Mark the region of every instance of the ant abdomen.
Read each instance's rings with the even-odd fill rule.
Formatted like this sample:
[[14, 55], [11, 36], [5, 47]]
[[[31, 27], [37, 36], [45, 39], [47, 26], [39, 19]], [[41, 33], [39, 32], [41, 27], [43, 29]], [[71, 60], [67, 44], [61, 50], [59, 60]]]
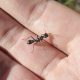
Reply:
[[31, 44], [34, 43], [34, 40], [29, 40], [28, 39], [27, 44]]

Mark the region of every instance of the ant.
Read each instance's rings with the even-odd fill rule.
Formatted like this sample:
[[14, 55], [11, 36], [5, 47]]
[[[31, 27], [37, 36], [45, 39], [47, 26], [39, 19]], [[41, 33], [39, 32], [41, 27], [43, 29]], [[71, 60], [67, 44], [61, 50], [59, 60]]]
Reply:
[[43, 40], [43, 39], [48, 37], [49, 36], [46, 32], [45, 34], [43, 34], [40, 36], [38, 36], [38, 34], [36, 39], [31, 36], [32, 39], [28, 40], [27, 43], [28, 44], [37, 43]]

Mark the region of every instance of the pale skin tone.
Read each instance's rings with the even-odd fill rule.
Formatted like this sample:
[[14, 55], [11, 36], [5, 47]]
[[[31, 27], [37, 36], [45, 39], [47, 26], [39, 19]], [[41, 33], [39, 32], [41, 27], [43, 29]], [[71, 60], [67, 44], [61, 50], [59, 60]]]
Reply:
[[[3, 67], [0, 67], [0, 80], [2, 79], [3, 80], [80, 80], [80, 14], [66, 7], [65, 7], [58, 3], [54, 1], [32, 0], [1, 0], [0, 3], [1, 10], [0, 11], [0, 47], [2, 47], [0, 52], [0, 64], [1, 66], [3, 62]], [[36, 36], [35, 34], [40, 35], [46, 33], [50, 33], [48, 38], [38, 44], [35, 44], [34, 49], [32, 52], [33, 46], [34, 45], [30, 45], [26, 44], [27, 42], [27, 38], [31, 36], [37, 37]], [[9, 52], [8, 54], [12, 56], [15, 60], [14, 60], [7, 56], [7, 52], [4, 52], [4, 49], [8, 51]], [[12, 17], [8, 16], [11, 15]], [[3, 47], [3, 51], [2, 49]], [[6, 71], [6, 75], [5, 73]]]

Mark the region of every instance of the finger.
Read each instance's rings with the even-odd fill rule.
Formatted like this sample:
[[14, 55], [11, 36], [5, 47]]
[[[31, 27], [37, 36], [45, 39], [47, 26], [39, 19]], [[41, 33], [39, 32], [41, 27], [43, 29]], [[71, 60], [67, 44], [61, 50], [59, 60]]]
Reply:
[[[40, 3], [41, 0], [8, 0], [8, 1], [5, 1], [5, 0], [0, 1], [0, 6], [4, 10], [4, 9], [11, 12], [11, 14], [15, 16], [19, 14], [15, 12], [18, 11], [20, 13], [21, 13], [20, 16], [22, 16], [22, 19], [24, 17], [25, 18], [26, 17], [27, 21], [31, 13], [32, 13], [33, 10], [38, 3]], [[25, 14], [22, 16], [22, 14]], [[22, 9], [23, 11], [20, 10]], [[25, 6], [27, 7], [25, 8]], [[25, 5], [23, 6], [23, 5]], [[11, 9], [11, 8], [13, 8]], [[12, 3], [12, 4], [11, 4]], [[8, 5], [8, 6], [7, 5]], [[15, 6], [14, 6], [15, 5]], [[7, 6], [7, 7], [6, 7]], [[10, 9], [10, 10], [9, 9]], [[13, 10], [12, 10], [13, 9]], [[25, 12], [24, 12], [25, 11]]]
[[[47, 74], [51, 69], [52, 68], [54, 67], [52, 66], [56, 66], [60, 61], [61, 60], [67, 56], [65, 55], [61, 52], [46, 42], [42, 42], [38, 44], [40, 45], [37, 44], [34, 46], [35, 48], [33, 52], [31, 52], [32, 50], [33, 45], [29, 45], [25, 43], [27, 43], [27, 41], [25, 41], [22, 39], [30, 36], [36, 36], [28, 30], [26, 29], [22, 26], [13, 20], [10, 19], [9, 21], [10, 16], [9, 18], [7, 15], [6, 19], [4, 18], [6, 15], [6, 13], [3, 18], [4, 19], [3, 22], [5, 25], [3, 26], [4, 28], [6, 24], [11, 23], [15, 25], [13, 26], [12, 26], [10, 30], [5, 33], [5, 35], [1, 38], [0, 42], [0, 46], [6, 49], [10, 54], [11, 55], [18, 61], [23, 65], [29, 69], [37, 74], [37, 75], [42, 76]], [[7, 22], [7, 23], [4, 22], [8, 21]], [[7, 25], [6, 27], [8, 27]]]
[[[29, 19], [27, 21], [27, 18], [24, 18], [22, 15], [22, 13], [26, 9], [26, 11], [29, 11], [26, 8], [26, 6], [27, 5], [21, 4], [22, 5], [22, 9], [20, 6], [20, 13], [16, 8], [14, 13], [14, 9], [16, 7], [18, 6], [15, 6], [16, 4], [21, 5], [16, 2], [18, 1], [13, 1], [15, 2], [14, 4], [10, 1], [9, 1], [14, 8], [13, 8], [10, 7], [12, 6], [10, 6], [6, 8], [6, 4], [7, 5], [10, 3], [6, 3], [6, 1], [4, 2], [3, 0], [2, 3], [3, 1], [2, 6], [1, 4], [2, 9], [3, 9], [15, 18], [25, 26], [29, 29], [38, 34], [42, 34], [45, 33], [44, 27], [42, 27], [44, 24], [47, 33], [51, 33], [52, 37], [51, 39], [47, 40], [49, 42], [54, 45], [61, 50], [68, 54], [69, 54], [68, 50], [67, 49], [67, 45], [69, 42], [70, 41], [78, 34], [79, 34], [80, 30], [80, 26], [79, 28], [80, 22], [80, 15], [77, 13], [71, 10], [66, 7], [65, 7], [58, 3], [54, 1], [47, 1], [49, 2], [43, 1], [45, 2], [41, 1], [42, 3], [37, 7], [39, 8], [33, 9], [33, 13], [31, 14]], [[28, 24], [29, 21], [29, 26], [27, 26]], [[27, 3], [28, 2], [24, 3], [27, 4]], [[3, 5], [4, 3], [5, 5]], [[37, 12], [38, 10], [38, 14]], [[24, 16], [24, 12], [23, 14]], [[26, 17], [28, 15], [25, 16]], [[29, 10], [30, 12], [30, 9]]]
[[[69, 80], [67, 79], [72, 80], [79, 80], [80, 78], [80, 71], [79, 73], [80, 69], [80, 66], [78, 66], [79, 64], [75, 62], [79, 62], [72, 59], [76, 59], [73, 57], [74, 58], [69, 57], [67, 60], [67, 58], [61, 61], [55, 68], [56, 69], [52, 69], [50, 73], [46, 76], [45, 77], [46, 80]], [[76, 65], [75, 66], [75, 64], [76, 64]]]
[[49, 33], [52, 35], [50, 35], [51, 37], [47, 39], [47, 41], [59, 49], [63, 51], [67, 54], [69, 55], [69, 51], [67, 50], [68, 48], [68, 43], [74, 38], [78, 35], [80, 34], [80, 26], [79, 28], [80, 22], [80, 15], [77, 13], [67, 8], [56, 2], [52, 1], [48, 1], [48, 3], [45, 10], [41, 16], [37, 19], [35, 20], [31, 19], [30, 18], [29, 23], [31, 25], [26, 27], [28, 28], [35, 33], [39, 35], [42, 35], [40, 34], [47, 32], [45, 33]]
[[41, 79], [37, 76], [34, 74], [29, 70], [18, 64], [16, 64], [16, 65], [12, 67], [11, 72], [10, 70], [9, 75], [7, 79], [14, 80], [43, 80]]
[[[9, 59], [9, 56], [5, 55], [5, 53], [4, 52], [0, 50], [0, 80], [42, 80], [40, 79], [30, 71], [17, 63], [18, 62], [13, 61], [10, 57]], [[25, 74], [25, 75], [24, 76], [24, 74]]]
[[76, 36], [70, 43], [69, 41], [68, 47], [69, 45], [68, 49], [70, 54], [68, 57], [69, 58], [66, 58], [59, 63], [56, 67], [55, 69], [54, 69], [46, 76], [45, 77], [46, 80], [65, 80], [65, 76], [66, 78], [66, 80], [79, 80], [80, 78], [80, 35]]

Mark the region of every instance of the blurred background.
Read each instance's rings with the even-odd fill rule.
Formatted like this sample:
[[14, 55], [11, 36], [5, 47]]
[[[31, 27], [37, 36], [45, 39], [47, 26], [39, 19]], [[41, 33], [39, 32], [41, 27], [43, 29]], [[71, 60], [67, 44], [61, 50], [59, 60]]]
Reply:
[[65, 5], [71, 8], [72, 9], [73, 9], [80, 13], [80, 0], [54, 0], [59, 2], [60, 2], [60, 3]]

